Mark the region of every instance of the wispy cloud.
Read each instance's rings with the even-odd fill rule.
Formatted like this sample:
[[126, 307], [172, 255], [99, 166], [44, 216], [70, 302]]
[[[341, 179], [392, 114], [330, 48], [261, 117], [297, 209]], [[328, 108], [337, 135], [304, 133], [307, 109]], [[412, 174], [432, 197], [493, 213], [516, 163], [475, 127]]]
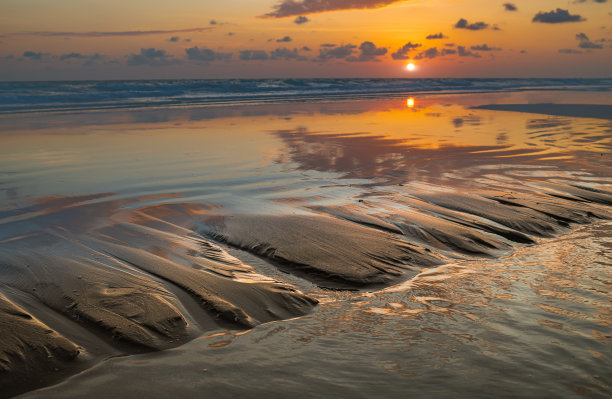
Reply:
[[239, 56], [240, 60], [245, 61], [261, 61], [268, 60], [269, 56], [267, 52], [263, 50], [241, 50]]
[[582, 54], [582, 51], [580, 51], [573, 49], [565, 48], [563, 48], [558, 50], [558, 53], [567, 54]]
[[392, 58], [395, 60], [402, 60], [409, 59], [410, 57], [409, 53], [414, 50], [422, 46], [421, 44], [417, 43], [407, 42], [404, 46], [400, 47], [397, 51], [391, 54]]
[[104, 63], [109, 63], [116, 62], [116, 60], [108, 60], [107, 56], [96, 53], [90, 55], [74, 52], [70, 53], [61, 54], [59, 57], [55, 56], [60, 61], [64, 62], [79, 61], [83, 61], [83, 66], [90, 66], [95, 64]]
[[472, 52], [468, 50], [463, 46], [457, 46], [458, 55], [461, 57], [468, 57], [481, 58], [481, 55]]
[[436, 34], [431, 34], [426, 37], [426, 39], [430, 40], [437, 39], [444, 39], [448, 38], [441, 32], [440, 32]]
[[46, 53], [45, 53], [28, 50], [23, 53], [23, 57], [28, 59], [40, 61], [41, 60], [46, 56], [50, 54]]
[[[454, 28], [460, 29], [475, 30], [480, 30], [489, 28], [489, 24], [485, 22], [480, 21], [478, 22], [469, 23], [465, 18], [462, 18], [455, 24]], [[498, 25], [493, 25], [490, 29], [497, 30], [501, 30], [496, 26]]]
[[587, 35], [583, 33], [580, 33], [576, 35], [576, 40], [580, 41], [579, 42], [579, 47], [585, 49], [603, 49], [603, 45], [595, 43], [590, 40]]
[[331, 11], [362, 9], [372, 9], [381, 8], [396, 3], [407, 0], [282, 0], [274, 6], [272, 11], [262, 16], [265, 18], [280, 18], [292, 16], [300, 16]]
[[460, 29], [473, 30], [473, 31], [485, 29], [489, 27], [489, 24], [486, 23], [481, 21], [473, 23], [469, 23], [466, 19], [462, 18], [458, 20], [458, 21], [454, 26], [454, 28]]
[[426, 58], [428, 59], [432, 59], [438, 57], [440, 54], [437, 48], [438, 47], [432, 47], [420, 52], [416, 57], [415, 55], [414, 59], [418, 60]]
[[302, 24], [306, 23], [310, 21], [307, 17], [303, 16], [299, 16], [295, 18], [294, 23], [299, 25]]
[[471, 50], [480, 51], [500, 51], [503, 49], [495, 47], [491, 47], [489, 46], [485, 43], [486, 44], [471, 46], [470, 48]]
[[301, 61], [306, 61], [307, 57], [300, 55], [298, 49], [294, 48], [295, 49], [282, 48], [278, 48], [270, 52], [270, 59], [275, 60], [291, 60], [293, 59]]
[[328, 44], [324, 44], [319, 51], [318, 59], [320, 60], [339, 59], [343, 59], [351, 56], [357, 47], [356, 45], [350, 44], [337, 46]]
[[154, 48], [142, 48], [140, 53], [130, 54], [128, 57], [127, 64], [130, 66], [139, 66], [143, 65], [156, 66], [165, 66], [180, 63], [181, 61], [174, 58], [170, 55], [164, 50], [158, 50]]
[[147, 30], [125, 31], [101, 31], [79, 32], [64, 32], [42, 31], [18, 32], [10, 35], [44, 36], [45, 37], [113, 37], [136, 36], [153, 35], [180, 33], [200, 32], [214, 29], [211, 27], [198, 28], [194, 28], [171, 30]]
[[201, 49], [197, 46], [185, 49], [186, 55], [189, 60], [197, 61], [210, 62], [218, 60], [230, 60], [232, 57], [232, 53], [226, 53], [216, 52], [213, 50], [206, 48], [201, 48]]
[[381, 47], [377, 47], [373, 42], [369, 41], [365, 41], [359, 46], [360, 54], [356, 57], [349, 57], [345, 60], [352, 62], [357, 62], [380, 61], [377, 57], [381, 57], [387, 53], [387, 48]]

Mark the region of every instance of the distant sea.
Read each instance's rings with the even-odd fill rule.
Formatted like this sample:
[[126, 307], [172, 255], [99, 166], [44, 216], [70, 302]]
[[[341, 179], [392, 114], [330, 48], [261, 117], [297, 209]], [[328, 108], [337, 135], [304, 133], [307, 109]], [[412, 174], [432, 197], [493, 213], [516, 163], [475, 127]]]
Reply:
[[175, 106], [277, 103], [296, 101], [328, 101], [426, 93], [477, 93], [515, 91], [611, 91], [612, 79], [247, 79], [225, 79], [221, 80], [150, 80], [94, 81], [22, 82], [0, 82], [0, 113], [113, 109], [118, 108], [142, 108]]

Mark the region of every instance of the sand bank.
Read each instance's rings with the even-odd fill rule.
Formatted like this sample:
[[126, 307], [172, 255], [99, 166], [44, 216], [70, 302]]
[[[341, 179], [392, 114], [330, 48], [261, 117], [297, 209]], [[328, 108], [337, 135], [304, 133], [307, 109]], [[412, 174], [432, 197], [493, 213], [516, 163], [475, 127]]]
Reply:
[[481, 109], [501, 111], [509, 111], [540, 114], [558, 116], [573, 117], [592, 118], [612, 120], [612, 105], [590, 104], [569, 104], [537, 103], [535, 104], [490, 104], [473, 107], [475, 109]]

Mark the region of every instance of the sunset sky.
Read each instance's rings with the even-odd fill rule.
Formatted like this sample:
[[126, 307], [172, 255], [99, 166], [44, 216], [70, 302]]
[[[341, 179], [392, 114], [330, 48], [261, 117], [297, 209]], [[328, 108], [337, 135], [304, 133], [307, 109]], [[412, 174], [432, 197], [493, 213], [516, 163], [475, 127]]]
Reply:
[[[176, 0], [172, 2], [156, 0], [0, 0], [0, 80], [197, 78], [374, 77], [612, 77], [612, 2], [605, 0], [514, 0], [508, 1], [476, 0]], [[408, 71], [405, 66], [411, 61], [416, 65], [415, 71]]]

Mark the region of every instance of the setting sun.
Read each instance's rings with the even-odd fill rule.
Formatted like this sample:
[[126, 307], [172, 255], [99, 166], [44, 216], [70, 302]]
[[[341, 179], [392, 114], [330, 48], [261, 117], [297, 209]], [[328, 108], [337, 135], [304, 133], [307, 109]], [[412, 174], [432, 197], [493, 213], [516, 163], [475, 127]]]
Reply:
[[411, 62], [406, 65], [406, 69], [409, 71], [414, 71], [416, 67], [414, 63]]

